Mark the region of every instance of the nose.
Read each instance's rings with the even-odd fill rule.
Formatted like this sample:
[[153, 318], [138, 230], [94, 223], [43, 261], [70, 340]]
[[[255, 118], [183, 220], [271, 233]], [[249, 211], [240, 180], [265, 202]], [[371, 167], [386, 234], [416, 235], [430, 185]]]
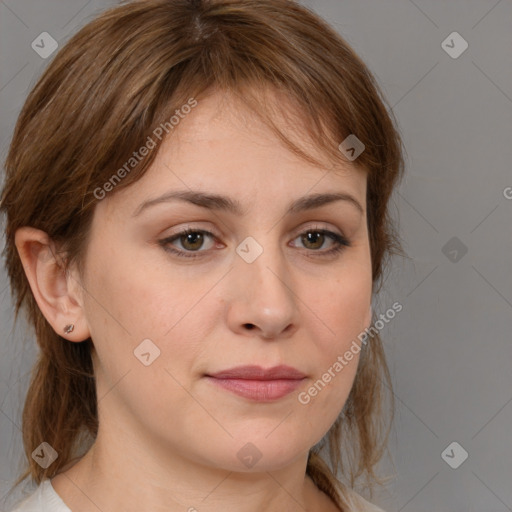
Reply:
[[237, 334], [257, 336], [267, 339], [276, 339], [290, 336], [297, 330], [299, 321], [298, 300], [289, 271], [287, 271], [281, 251], [277, 247], [272, 249], [268, 243], [262, 254], [250, 263], [237, 256], [231, 273], [230, 288], [227, 313], [227, 321], [231, 330]]

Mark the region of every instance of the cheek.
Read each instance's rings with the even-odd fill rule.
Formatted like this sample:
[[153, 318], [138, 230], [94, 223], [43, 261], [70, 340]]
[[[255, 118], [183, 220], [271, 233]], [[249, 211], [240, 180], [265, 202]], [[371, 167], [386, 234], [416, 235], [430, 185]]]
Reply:
[[[154, 362], [180, 374], [185, 374], [204, 344], [201, 330], [217, 312], [207, 300], [200, 300], [219, 278], [214, 276], [209, 279], [190, 279], [176, 271], [169, 275], [169, 269], [143, 263], [145, 258], [137, 257], [133, 250], [119, 251], [114, 254], [97, 248], [91, 261], [86, 287], [88, 291], [85, 302], [86, 316], [99, 359], [118, 375], [128, 370], [134, 362], [140, 365], [134, 354], [143, 341], [149, 339], [157, 348], [146, 342], [159, 356]], [[180, 354], [179, 358], [171, 357], [172, 354]]]
[[[172, 281], [162, 279], [162, 271], [154, 268], [145, 268], [137, 263], [136, 258], [125, 259], [122, 255], [109, 261], [103, 256], [91, 261], [85, 304], [86, 314], [95, 349], [95, 373], [97, 378], [98, 396], [102, 398], [103, 418], [106, 410], [117, 411], [117, 418], [124, 418], [126, 410], [153, 425], [166, 425], [170, 429], [180, 429], [180, 418], [170, 412], [194, 407], [194, 403], [181, 385], [186, 386], [194, 363], [202, 346], [200, 333], [194, 331], [194, 325], [202, 326], [202, 322], [191, 322], [190, 318], [204, 317], [204, 306], [197, 301], [204, 293], [204, 284], [194, 282], [187, 284], [178, 278]], [[120, 410], [119, 403], [125, 404]], [[112, 418], [116, 415], [107, 413]]]
[[337, 353], [350, 345], [351, 341], [368, 327], [369, 311], [372, 295], [371, 267], [361, 266], [348, 267], [335, 279], [329, 281], [310, 299], [315, 306], [314, 310], [326, 328], [322, 329], [324, 346], [323, 353], [332, 355], [333, 351]]
[[315, 340], [318, 353], [315, 380], [306, 392], [303, 402], [311, 402], [305, 407], [311, 407], [321, 415], [321, 410], [326, 411], [325, 420], [327, 425], [335, 420], [348, 396], [357, 370], [361, 348], [361, 334], [366, 329], [372, 292], [371, 267], [360, 260], [357, 264], [345, 266], [338, 274], [337, 278], [329, 281], [314, 294], [309, 294], [309, 301], [316, 316], [310, 323], [310, 339]]

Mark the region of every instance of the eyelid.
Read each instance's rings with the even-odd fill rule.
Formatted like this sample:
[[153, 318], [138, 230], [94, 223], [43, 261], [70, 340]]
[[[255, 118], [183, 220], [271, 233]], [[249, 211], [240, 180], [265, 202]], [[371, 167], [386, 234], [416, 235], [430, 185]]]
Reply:
[[302, 225], [301, 227], [294, 231], [295, 233], [294, 237], [298, 236], [306, 231], [326, 231], [335, 232], [335, 230], [339, 231], [338, 235], [344, 236], [343, 232], [337, 228], [333, 228], [325, 223], [322, 223], [318, 221], [312, 221], [314, 225], [308, 225], [306, 222], [306, 226]]

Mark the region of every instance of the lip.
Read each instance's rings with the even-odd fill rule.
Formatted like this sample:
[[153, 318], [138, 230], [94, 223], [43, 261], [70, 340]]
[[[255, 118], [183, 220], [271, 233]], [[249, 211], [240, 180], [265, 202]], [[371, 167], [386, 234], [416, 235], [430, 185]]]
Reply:
[[267, 369], [258, 366], [252, 365], [250, 366], [241, 366], [214, 373], [205, 375], [206, 379], [214, 384], [219, 386], [226, 390], [243, 397], [254, 401], [265, 402], [277, 400], [291, 393], [301, 385], [306, 376], [298, 370], [290, 366], [282, 365]]
[[278, 380], [282, 379], [291, 380], [298, 380], [303, 379], [306, 375], [291, 366], [281, 365], [266, 369], [260, 366], [254, 365], [245, 365], [236, 367], [211, 374], [208, 374], [209, 377], [213, 377], [219, 379], [236, 379], [259, 380]]

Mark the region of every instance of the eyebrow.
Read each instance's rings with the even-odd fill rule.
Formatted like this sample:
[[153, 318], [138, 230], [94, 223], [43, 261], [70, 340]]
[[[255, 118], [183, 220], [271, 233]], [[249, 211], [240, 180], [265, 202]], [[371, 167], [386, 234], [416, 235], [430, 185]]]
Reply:
[[[209, 209], [229, 212], [235, 215], [244, 216], [248, 212], [244, 209], [239, 201], [226, 196], [198, 191], [183, 190], [169, 192], [153, 199], [148, 200], [141, 204], [133, 213], [131, 217], [136, 217], [148, 208], [157, 204], [174, 201], [174, 200], [185, 201], [201, 207]], [[364, 209], [355, 197], [347, 193], [337, 192], [339, 193], [319, 193], [301, 197], [289, 204], [286, 214], [292, 214], [320, 207], [324, 205], [338, 201], [345, 201], [354, 206], [363, 215]]]

